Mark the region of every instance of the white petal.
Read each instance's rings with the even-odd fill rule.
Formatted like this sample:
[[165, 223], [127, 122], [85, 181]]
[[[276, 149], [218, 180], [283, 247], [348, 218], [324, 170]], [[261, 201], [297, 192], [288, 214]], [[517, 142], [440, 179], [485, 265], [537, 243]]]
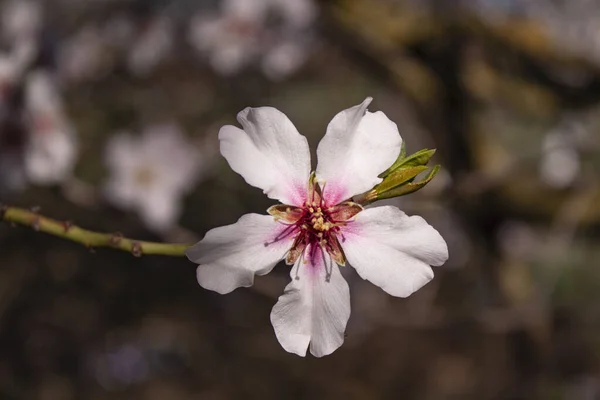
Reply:
[[8, 37], [11, 42], [32, 37], [39, 31], [41, 25], [42, 11], [41, 6], [37, 1], [18, 0], [8, 1], [3, 3], [2, 12], [2, 30], [3, 35]]
[[448, 259], [448, 251], [446, 243], [439, 233], [422, 218], [418, 216], [408, 216], [394, 206], [383, 206], [364, 210], [355, 216], [355, 221], [344, 228], [340, 242], [348, 261], [357, 271], [362, 278], [368, 280], [393, 296], [406, 297], [422, 287], [434, 277], [430, 265], [437, 266], [441, 265]]
[[243, 46], [238, 43], [228, 43], [213, 50], [210, 55], [210, 62], [213, 68], [220, 74], [226, 76], [234, 75], [237, 73], [249, 63], [254, 55], [254, 49], [250, 46]]
[[128, 175], [133, 168], [139, 164], [138, 159], [141, 155], [139, 141], [134, 138], [131, 134], [124, 132], [119, 132], [111, 137], [108, 141], [105, 150], [105, 163], [113, 175]]
[[178, 193], [185, 190], [193, 188], [199, 171], [198, 168], [200, 164], [200, 155], [198, 150], [195, 146], [185, 135], [178, 125], [174, 124], [166, 124], [162, 125], [153, 125], [146, 130], [140, 145], [146, 163], [153, 166], [159, 180], [157, 184], [165, 188], [165, 191]]
[[314, 2], [303, 0], [275, 0], [271, 2], [281, 13], [284, 19], [285, 25], [291, 27], [299, 29], [307, 27], [316, 20], [318, 9]]
[[268, 8], [269, 5], [267, 1], [230, 0], [223, 0], [221, 3], [223, 17], [234, 22], [241, 21], [256, 24], [260, 26], [264, 21], [267, 16]]
[[109, 202], [118, 207], [126, 209], [134, 207], [140, 200], [139, 189], [131, 179], [123, 175], [113, 175], [107, 179], [107, 180], [103, 185], [102, 192], [104, 196]]
[[276, 222], [271, 215], [246, 214], [239, 219], [237, 223], [210, 230], [200, 242], [186, 251], [187, 257], [192, 261], [200, 264], [197, 269], [197, 278], [200, 285], [206, 289], [213, 290], [223, 294], [228, 293], [239, 287], [247, 287], [252, 285], [255, 275], [263, 275], [268, 273], [285, 255], [291, 246], [293, 235], [286, 236], [286, 226]]
[[287, 41], [271, 48], [264, 56], [262, 62], [262, 68], [266, 76], [273, 81], [280, 81], [297, 70], [304, 62], [307, 56], [307, 49], [298, 42]]
[[180, 216], [182, 207], [178, 196], [168, 191], [162, 190], [158, 187], [147, 191], [146, 195], [140, 203], [140, 214], [145, 224], [151, 229], [157, 232], [162, 232], [174, 226]]
[[64, 118], [62, 108], [63, 108], [62, 99], [58, 90], [56, 82], [50, 73], [43, 71], [37, 71], [27, 75], [26, 96], [27, 109], [29, 114], [34, 115], [44, 114], [54, 116], [58, 118]]
[[[288, 284], [283, 295], [279, 299], [271, 313], [271, 319], [277, 338], [284, 349], [289, 352], [304, 356], [309, 345], [311, 354], [317, 357], [321, 357], [330, 354], [342, 345], [344, 338], [344, 334], [350, 314], [350, 304], [349, 289], [337, 266], [325, 252], [325, 261], [322, 254], [318, 251], [312, 262], [303, 263], [302, 257], [297, 261], [291, 271], [292, 282]], [[330, 280], [326, 280], [328, 271], [331, 271]]]
[[76, 161], [77, 153], [77, 145], [73, 133], [66, 127], [56, 127], [58, 128], [42, 132], [34, 132], [25, 155], [25, 165], [28, 176], [31, 182], [42, 185], [59, 183], [69, 178], [71, 174]]
[[219, 135], [221, 153], [228, 161], [232, 169], [241, 175], [250, 185], [261, 188], [268, 197], [279, 200], [284, 204], [300, 205], [305, 201], [310, 170], [310, 154], [306, 138], [300, 134], [285, 114], [272, 107], [261, 107], [259, 108], [246, 108], [238, 114], [238, 120], [245, 130], [229, 125], [221, 128]]
[[329, 124], [325, 135], [319, 144], [317, 151], [318, 163], [316, 172], [318, 179], [326, 181], [326, 190], [324, 194], [329, 204], [336, 204], [355, 195], [371, 189], [382, 180], [377, 176], [390, 167], [399, 155], [402, 141], [395, 123], [388, 119], [382, 111], [373, 113], [365, 111], [373, 98], [369, 97], [361, 104], [338, 113]]
[[540, 165], [540, 172], [542, 180], [549, 185], [556, 188], [565, 188], [571, 185], [577, 177], [581, 168], [579, 153], [574, 148], [565, 147], [550, 151], [543, 155]]
[[168, 57], [172, 50], [174, 43], [174, 29], [173, 22], [167, 18], [158, 18], [151, 22], [150, 25], [133, 44], [128, 56], [128, 66], [136, 75], [145, 75], [149, 73], [165, 59]]

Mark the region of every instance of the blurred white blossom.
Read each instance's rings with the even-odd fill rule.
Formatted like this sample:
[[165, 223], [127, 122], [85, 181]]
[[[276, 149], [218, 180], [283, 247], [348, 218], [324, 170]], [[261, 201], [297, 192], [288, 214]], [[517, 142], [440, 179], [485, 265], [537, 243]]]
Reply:
[[317, 16], [317, 7], [311, 0], [225, 0], [220, 3], [221, 9], [218, 15], [199, 13], [191, 19], [189, 33], [189, 41], [198, 52], [207, 56], [214, 69], [224, 75], [236, 74], [249, 65], [257, 63], [268, 78], [275, 80], [279, 80], [296, 71], [305, 61], [312, 40], [311, 27]]
[[135, 24], [131, 17], [125, 14], [121, 14], [110, 17], [102, 27], [102, 35], [105, 39], [107, 41], [116, 47], [125, 48], [130, 44], [135, 34]]
[[585, 132], [578, 132], [583, 129], [580, 125], [562, 121], [555, 129], [548, 132], [543, 140], [542, 147], [542, 155], [539, 169], [541, 178], [547, 185], [557, 188], [564, 188], [570, 186], [575, 180], [581, 169], [580, 155], [578, 149], [577, 143]]
[[0, 113], [3, 113], [4, 103], [11, 90], [18, 86], [32, 60], [35, 53], [35, 48], [33, 42], [22, 42], [10, 51], [5, 53], [0, 53]]
[[94, 27], [86, 26], [72, 36], [66, 39], [61, 45], [58, 54], [58, 69], [62, 79], [69, 81], [79, 81], [93, 79], [101, 75], [107, 68], [106, 62], [108, 57], [105, 38], [100, 30]]
[[127, 133], [119, 133], [112, 137], [106, 149], [106, 162], [111, 175], [105, 185], [105, 194], [109, 201], [122, 208], [136, 211], [149, 228], [161, 232], [171, 227], [177, 222], [182, 210], [181, 199], [193, 186], [203, 169], [207, 167], [200, 150], [194, 147], [175, 124], [153, 126], [147, 129], [142, 136], [137, 137]]
[[2, 46], [0, 53], [0, 109], [11, 89], [20, 84], [20, 80], [36, 55], [38, 34], [41, 27], [41, 9], [38, 2], [26, 0], [13, 0], [2, 3], [0, 10], [0, 42]]
[[77, 144], [74, 132], [64, 112], [60, 96], [50, 75], [42, 71], [38, 71], [28, 75], [25, 86], [25, 114], [29, 140], [25, 152], [25, 164], [27, 175], [30, 181], [37, 184], [54, 184], [64, 181], [71, 175], [77, 156]]
[[128, 55], [127, 63], [129, 68], [134, 74], [143, 76], [148, 74], [170, 55], [172, 51], [174, 43], [174, 25], [171, 19], [163, 16], [159, 16], [150, 21], [146, 27], [141, 31], [139, 35], [134, 41]]
[[2, 23], [1, 30], [3, 37], [11, 43], [16, 42], [29, 41], [39, 34], [41, 27], [42, 10], [39, 2], [32, 0], [11, 0], [4, 4], [1, 11], [2, 13], [1, 21]]
[[542, 21], [550, 36], [560, 50], [569, 53], [588, 59], [598, 64], [600, 63], [600, 13], [598, 13], [598, 2], [594, 0], [580, 0], [565, 2], [548, 1], [538, 2], [532, 1], [527, 3], [531, 9], [530, 14], [533, 17]]
[[537, 22], [543, 29], [552, 45], [563, 52], [585, 58], [596, 63], [600, 63], [600, 15], [597, 0], [560, 1], [546, 0], [463, 0], [462, 3], [466, 8], [474, 11], [483, 19], [496, 23], [501, 23], [513, 18], [525, 18]]

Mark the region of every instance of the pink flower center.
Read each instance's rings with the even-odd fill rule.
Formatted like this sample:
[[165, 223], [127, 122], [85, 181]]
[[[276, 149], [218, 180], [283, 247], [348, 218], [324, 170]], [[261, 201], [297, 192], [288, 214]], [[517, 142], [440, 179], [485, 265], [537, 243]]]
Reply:
[[318, 185], [313, 179], [310, 183], [308, 200], [300, 207], [285, 205], [272, 206], [268, 211], [277, 221], [286, 226], [274, 240], [278, 241], [294, 236], [294, 241], [286, 257], [286, 263], [294, 264], [299, 258], [303, 258], [303, 262], [314, 266], [320, 265], [318, 257], [322, 257], [324, 262], [326, 251], [338, 265], [345, 265], [346, 260], [339, 241], [340, 237], [344, 241], [342, 227], [352, 222], [352, 218], [363, 209], [359, 204], [348, 201], [332, 206], [328, 205]]

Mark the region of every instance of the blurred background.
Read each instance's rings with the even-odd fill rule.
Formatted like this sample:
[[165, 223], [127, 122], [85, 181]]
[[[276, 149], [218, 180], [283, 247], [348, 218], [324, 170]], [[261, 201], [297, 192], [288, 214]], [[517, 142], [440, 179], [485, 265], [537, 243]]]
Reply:
[[100, 231], [117, 232], [140, 239], [195, 242], [213, 227], [232, 223], [247, 212], [263, 213], [273, 202], [234, 173], [218, 153], [217, 130], [247, 106], [272, 105], [287, 114], [314, 149], [334, 114], [373, 96], [372, 110], [382, 110], [398, 125], [409, 153], [426, 147], [439, 149], [434, 160], [444, 168], [423, 191], [391, 201], [409, 214], [419, 214], [440, 231], [449, 244], [450, 258], [427, 286], [407, 299], [393, 298], [348, 270], [353, 309], [344, 346], [322, 360], [285, 353], [275, 338], [268, 314], [289, 279], [288, 267], [280, 266], [250, 287], [222, 296], [198, 287], [193, 264], [182, 258], [144, 257], [103, 249], [95, 251], [25, 228], [0, 224], [0, 399], [227, 399], [231, 398], [460, 399], [600, 399], [600, 2], [596, 0], [94, 0], [0, 0], [0, 201], [25, 208], [40, 207], [42, 214]]

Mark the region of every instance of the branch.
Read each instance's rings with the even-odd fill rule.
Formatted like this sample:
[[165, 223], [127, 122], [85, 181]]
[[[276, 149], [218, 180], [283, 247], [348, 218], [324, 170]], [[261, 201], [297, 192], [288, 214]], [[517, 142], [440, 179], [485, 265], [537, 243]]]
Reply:
[[144, 255], [159, 255], [181, 257], [185, 256], [185, 250], [192, 244], [174, 244], [142, 241], [126, 238], [119, 233], [101, 233], [83, 229], [74, 225], [67, 221], [59, 221], [42, 216], [36, 212], [14, 207], [9, 207], [5, 205], [0, 205], [0, 219], [5, 221], [30, 227], [36, 231], [44, 232], [48, 234], [79, 243], [89, 248], [106, 247], [129, 252], [138, 258]]

